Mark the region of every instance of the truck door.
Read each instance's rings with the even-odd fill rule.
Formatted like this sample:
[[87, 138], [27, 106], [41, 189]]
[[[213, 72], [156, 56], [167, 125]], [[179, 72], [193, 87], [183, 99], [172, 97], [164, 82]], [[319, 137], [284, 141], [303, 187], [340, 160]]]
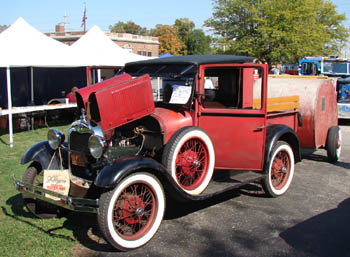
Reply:
[[[267, 67], [263, 65], [252, 65], [245, 67], [236, 65], [220, 66], [208, 66], [201, 67], [200, 72], [201, 73], [198, 86], [202, 96], [199, 101], [198, 107], [199, 113], [198, 124], [203, 130], [207, 132], [213, 143], [215, 152], [215, 167], [220, 169], [238, 169], [261, 170], [263, 166], [263, 158], [265, 143], [265, 105], [263, 89], [262, 77], [265, 77], [267, 73]], [[213, 84], [214, 88], [205, 87], [209, 84]], [[211, 80], [212, 83], [206, 83], [205, 80]]]

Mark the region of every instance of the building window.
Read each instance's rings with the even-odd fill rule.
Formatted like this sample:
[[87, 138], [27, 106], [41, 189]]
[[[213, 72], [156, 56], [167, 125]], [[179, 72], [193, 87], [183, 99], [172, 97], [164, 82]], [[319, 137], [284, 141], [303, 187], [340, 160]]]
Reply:
[[147, 56], [147, 52], [145, 51], [144, 50], [142, 55], [144, 56]]
[[148, 54], [149, 58], [150, 57], [152, 56], [152, 52], [149, 51]]
[[142, 51], [138, 50], [137, 53], [138, 55], [142, 55]]

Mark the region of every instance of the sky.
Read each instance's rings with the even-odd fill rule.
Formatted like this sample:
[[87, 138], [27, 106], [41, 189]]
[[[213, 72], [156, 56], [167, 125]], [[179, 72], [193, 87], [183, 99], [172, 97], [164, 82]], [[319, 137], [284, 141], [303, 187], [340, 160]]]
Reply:
[[10, 25], [19, 17], [21, 17], [34, 27], [42, 32], [53, 32], [55, 29], [55, 25], [64, 21], [64, 15], [68, 16], [66, 21], [70, 23], [66, 25], [66, 31], [75, 31], [82, 30], [81, 25], [84, 9], [84, 4], [86, 1], [87, 15], [87, 29], [91, 28], [95, 24], [105, 31], [109, 31], [109, 25], [113, 25], [119, 21], [126, 22], [130, 20], [141, 26], [149, 29], [154, 28], [156, 24], [165, 24], [172, 25], [177, 18], [189, 17], [195, 23], [197, 28], [201, 28], [205, 19], [211, 18], [212, 10], [212, 0], [175, 0], [171, 1], [157, 0], [122, 0], [85, 0], [61, 0], [57, 1], [49, 0], [12, 0], [3, 2], [0, 9], [0, 25]]
[[[197, 28], [202, 28], [204, 21], [212, 16], [212, 0], [174, 0], [170, 1], [158, 0], [98, 0], [16, 0], [7, 0], [2, 2], [0, 10], [0, 25], [11, 25], [18, 17], [22, 17], [30, 24], [42, 32], [54, 32], [56, 24], [64, 22], [64, 15], [68, 16], [65, 21], [69, 23], [65, 26], [67, 31], [77, 31], [82, 30], [81, 24], [84, 10], [84, 4], [86, 1], [87, 15], [87, 30], [95, 24], [105, 31], [109, 31], [109, 25], [113, 25], [119, 21], [126, 22], [130, 20], [141, 26], [149, 29], [154, 28], [156, 24], [163, 24], [172, 25], [176, 19], [186, 17], [193, 21]], [[333, 3], [338, 6], [338, 13], [346, 13], [348, 20], [346, 24], [350, 27], [350, 0], [332, 0]]]

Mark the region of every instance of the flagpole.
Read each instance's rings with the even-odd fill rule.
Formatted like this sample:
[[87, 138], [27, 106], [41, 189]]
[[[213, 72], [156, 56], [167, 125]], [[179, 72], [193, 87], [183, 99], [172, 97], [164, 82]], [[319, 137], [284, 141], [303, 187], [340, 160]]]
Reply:
[[86, 11], [86, 2], [84, 2], [84, 12], [82, 21], [81, 28], [82, 26], [84, 30], [84, 34], [86, 31], [86, 22], [87, 18]]

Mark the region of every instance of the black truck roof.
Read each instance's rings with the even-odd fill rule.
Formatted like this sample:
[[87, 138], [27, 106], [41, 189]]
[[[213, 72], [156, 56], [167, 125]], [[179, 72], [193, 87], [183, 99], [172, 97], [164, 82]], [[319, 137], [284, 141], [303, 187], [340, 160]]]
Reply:
[[185, 56], [174, 56], [161, 58], [157, 58], [148, 60], [133, 62], [126, 63], [123, 71], [127, 72], [135, 73], [133, 72], [145, 69], [141, 67], [150, 66], [156, 66], [169, 65], [174, 66], [178, 65], [185, 66], [190, 66], [192, 67], [191, 71], [188, 70], [187, 72], [193, 72], [199, 65], [208, 64], [214, 64], [237, 63], [241, 63], [254, 62], [252, 57], [232, 55], [187, 55]]
[[140, 61], [127, 63], [125, 66], [135, 65], [158, 64], [193, 64], [197, 65], [208, 64], [212, 64], [235, 63], [239, 63], [254, 62], [252, 57], [232, 55], [187, 55], [185, 56], [174, 56], [161, 58], [157, 58], [149, 60]]

